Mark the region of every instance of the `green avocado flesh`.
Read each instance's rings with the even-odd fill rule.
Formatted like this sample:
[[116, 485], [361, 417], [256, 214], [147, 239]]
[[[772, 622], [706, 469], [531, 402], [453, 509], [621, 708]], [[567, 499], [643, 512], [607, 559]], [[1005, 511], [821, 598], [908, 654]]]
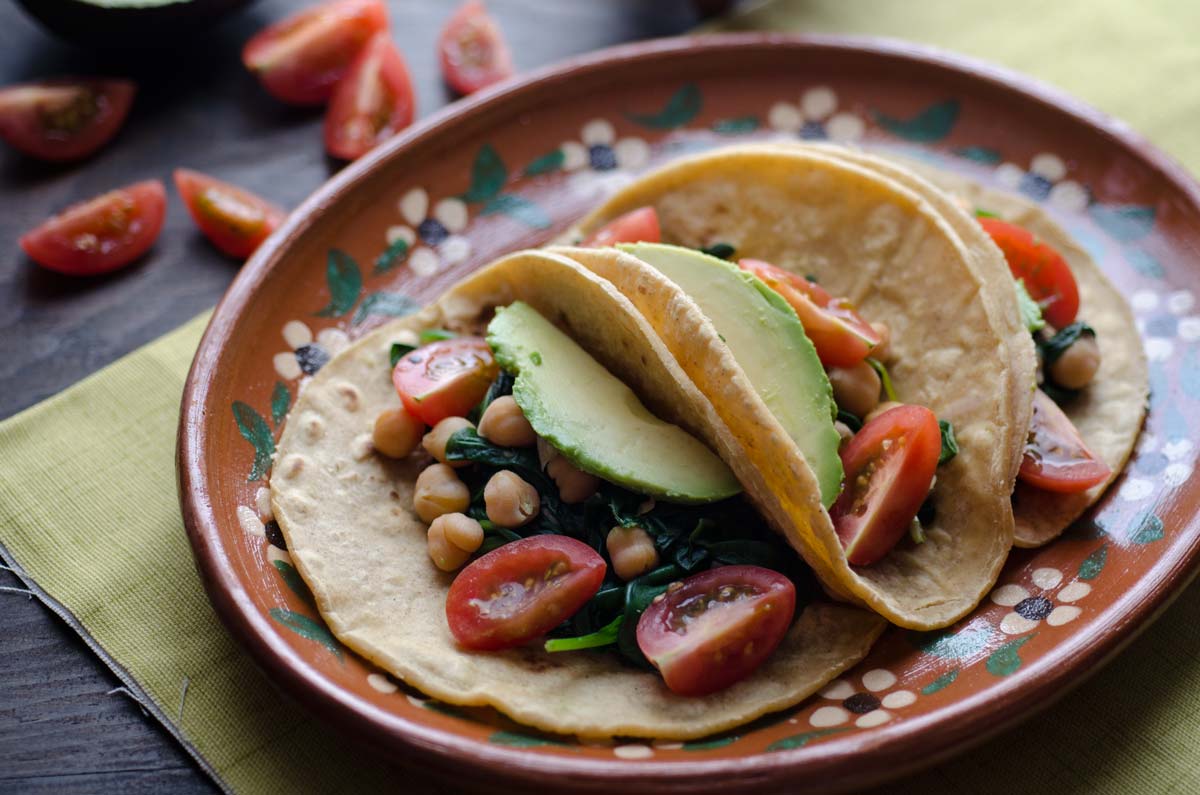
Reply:
[[651, 415], [631, 390], [564, 333], [524, 302], [516, 302], [498, 311], [488, 327], [487, 340], [502, 368], [516, 375], [512, 395], [537, 433], [580, 469], [633, 491], [672, 502], [705, 503], [727, 498], [739, 493], [742, 488], [726, 465], [698, 440], [680, 428]]
[[727, 262], [692, 249], [662, 244], [638, 243], [618, 246], [667, 276], [689, 295], [709, 319], [763, 401], [793, 439], [817, 477], [823, 505], [828, 508], [840, 493], [843, 471], [838, 451], [840, 437], [833, 424], [836, 413], [830, 382], [796, 314], [786, 301], [757, 277]]

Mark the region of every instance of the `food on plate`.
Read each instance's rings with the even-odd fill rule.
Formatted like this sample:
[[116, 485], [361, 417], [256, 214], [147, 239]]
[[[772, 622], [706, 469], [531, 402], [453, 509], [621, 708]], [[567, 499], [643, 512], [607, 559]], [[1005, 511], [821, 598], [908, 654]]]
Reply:
[[161, 230], [166, 211], [166, 194], [162, 182], [149, 180], [108, 192], [96, 198], [72, 206], [23, 235], [18, 243], [31, 259], [47, 269], [70, 275], [88, 276], [106, 273], [128, 265], [146, 253], [155, 242]]
[[465, 95], [510, 77], [514, 70], [510, 51], [499, 27], [479, 0], [466, 0], [456, 11], [441, 32], [438, 45], [442, 74], [447, 84], [457, 93]]
[[243, 63], [260, 81], [267, 91], [284, 102], [300, 105], [322, 105], [331, 98], [337, 85], [368, 41], [388, 27], [387, 10], [382, 0], [338, 0], [307, 8], [265, 28], [247, 42], [242, 53]]
[[349, 160], [357, 158], [410, 124], [415, 114], [415, 98], [407, 65], [385, 30], [376, 34], [362, 49], [346, 75], [336, 87], [326, 113], [324, 124], [324, 138], [326, 149], [332, 156]]
[[57, 79], [0, 88], [0, 135], [8, 144], [30, 156], [49, 161], [69, 161], [87, 157], [110, 141], [121, 127], [132, 104], [137, 89], [132, 81], [117, 79], [90, 78], [86, 79]]
[[801, 701], [864, 655], [885, 624], [877, 615], [828, 601], [799, 556], [767, 525], [727, 462], [738, 452], [729, 428], [685, 374], [639, 311], [609, 282], [562, 254], [532, 250], [507, 256], [460, 282], [424, 310], [376, 329], [328, 362], [305, 387], [286, 421], [271, 478], [272, 505], [292, 556], [333, 632], [347, 645], [429, 695], [454, 704], [490, 705], [523, 723], [550, 731], [588, 736], [700, 737]]
[[285, 218], [285, 212], [275, 205], [241, 188], [193, 170], [180, 168], [174, 171], [174, 182], [191, 216], [204, 235], [222, 252], [239, 259], [248, 258]]

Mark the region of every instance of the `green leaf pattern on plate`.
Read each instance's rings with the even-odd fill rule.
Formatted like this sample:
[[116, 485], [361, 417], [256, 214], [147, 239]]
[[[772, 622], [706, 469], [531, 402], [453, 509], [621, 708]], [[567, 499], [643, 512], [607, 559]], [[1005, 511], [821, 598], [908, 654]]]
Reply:
[[373, 275], [378, 276], [391, 270], [407, 256], [409, 249], [408, 241], [403, 238], [397, 238], [376, 259], [373, 270]]
[[1088, 581], [1095, 579], [1099, 575], [1106, 565], [1108, 552], [1108, 545], [1107, 542], [1100, 547], [1088, 556], [1080, 565], [1078, 571], [1078, 579]]
[[287, 386], [281, 381], [277, 381], [272, 392], [271, 405], [271, 414], [273, 423], [277, 428], [285, 417], [290, 406], [291, 396]]
[[551, 173], [561, 169], [565, 161], [565, 154], [561, 148], [557, 148], [535, 159], [527, 165], [523, 172], [524, 176], [528, 177]]
[[701, 91], [697, 85], [689, 83], [684, 85], [673, 94], [658, 112], [641, 114], [635, 113], [626, 114], [630, 120], [645, 127], [656, 130], [672, 130], [686, 125], [700, 112], [703, 103]]
[[355, 312], [351, 321], [352, 325], [358, 325], [372, 315], [376, 315], [392, 317], [401, 317], [417, 311], [420, 307], [415, 300], [404, 294], [380, 291], [368, 294]]
[[876, 111], [872, 113], [877, 124], [896, 136], [912, 142], [925, 143], [937, 142], [948, 136], [957, 121], [961, 104], [953, 98], [930, 106], [907, 119], [895, 117]]
[[814, 740], [838, 733], [848, 731], [846, 727], [821, 729], [797, 734], [774, 742], [767, 746], [766, 751], [771, 752], [803, 748]]
[[551, 219], [539, 206], [530, 200], [515, 194], [500, 194], [487, 202], [481, 211], [480, 215], [504, 214], [536, 229], [545, 229], [551, 225]]
[[324, 317], [339, 317], [350, 311], [358, 301], [363, 285], [363, 278], [358, 265], [349, 255], [338, 249], [329, 250], [326, 272], [326, 279], [331, 302], [316, 315]]
[[304, 638], [317, 642], [324, 646], [340, 660], [344, 662], [343, 652], [341, 646], [328, 629], [320, 622], [296, 612], [282, 608], [271, 608], [268, 612], [272, 619]]
[[285, 583], [294, 594], [309, 604], [315, 604], [313, 596], [300, 574], [291, 564], [282, 560], [273, 560], [272, 564], [280, 574]]
[[499, 194], [508, 178], [507, 169], [496, 150], [489, 144], [484, 144], [478, 152], [472, 167], [470, 188], [461, 197], [463, 201], [470, 203], [485, 202]]
[[941, 675], [920, 689], [922, 695], [931, 695], [944, 689], [953, 683], [959, 677], [960, 669], [954, 669]]
[[1004, 677], [1016, 672], [1023, 663], [1019, 655], [1019, 649], [1036, 635], [1031, 634], [1022, 637], [1016, 638], [1004, 644], [995, 650], [987, 659], [986, 668], [988, 672], [997, 677]]
[[270, 467], [275, 450], [275, 442], [271, 428], [258, 412], [244, 402], [233, 401], [232, 410], [240, 433], [255, 449], [255, 459], [247, 481], [254, 481], [262, 479]]

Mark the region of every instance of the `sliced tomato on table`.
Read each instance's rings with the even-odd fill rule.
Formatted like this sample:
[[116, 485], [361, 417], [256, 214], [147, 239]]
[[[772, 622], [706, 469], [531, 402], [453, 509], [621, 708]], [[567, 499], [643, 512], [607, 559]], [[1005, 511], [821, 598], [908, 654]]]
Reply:
[[687, 696], [701, 696], [721, 690], [744, 678], [760, 666], [781, 642], [789, 627], [795, 608], [796, 594], [792, 582], [780, 573], [757, 566], [735, 565], [715, 568], [692, 576], [671, 587], [644, 611], [637, 625], [637, 640], [640, 650], [659, 671], [670, 691]]
[[285, 102], [300, 105], [319, 105], [326, 102], [361, 50], [376, 33], [387, 30], [388, 22], [386, 8], [382, 0], [341, 0], [319, 5], [297, 13], [262, 30], [247, 42], [242, 53], [243, 63], [273, 96]]
[[884, 412], [864, 425], [840, 452], [845, 474], [845, 487], [830, 510], [836, 531], [845, 549], [848, 561], [854, 565], [870, 565], [887, 554], [907, 531], [930, 490], [941, 451], [941, 434], [936, 415], [924, 406], [903, 405]]
[[534, 535], [502, 546], [477, 559], [459, 573], [447, 593], [446, 613], [450, 630], [461, 645], [474, 650], [495, 650], [519, 646], [543, 635], [577, 612], [601, 587], [607, 568], [605, 561], [594, 549], [579, 541], [563, 535]]
[[428, 344], [409, 352], [399, 360], [393, 370], [393, 383], [406, 409], [426, 424], [432, 426], [449, 416], [465, 416], [481, 401], [498, 374], [498, 367], [485, 340], [479, 337], [457, 337]]
[[447, 84], [457, 93], [465, 95], [510, 77], [514, 71], [510, 51], [497, 24], [479, 0], [469, 0], [460, 6], [441, 32], [438, 48], [443, 76]]
[[1071, 421], [1062, 410], [1046, 393], [1039, 389], [1035, 393], [1032, 417], [1019, 474], [1019, 480], [1040, 489], [1060, 493], [1078, 493], [1104, 483], [1111, 474], [1111, 469], [1090, 450]]
[[20, 246], [34, 260], [45, 268], [70, 275], [95, 275], [115, 270], [137, 260], [153, 245], [161, 230], [166, 211], [166, 193], [161, 181], [149, 180], [108, 192], [89, 201], [75, 205], [46, 221], [20, 238]]
[[411, 123], [415, 112], [414, 94], [408, 69], [403, 58], [386, 33], [378, 33], [363, 49], [342, 82], [337, 87], [325, 116], [324, 135], [326, 150], [335, 157], [351, 160], [357, 158]]
[[48, 161], [65, 161], [83, 158], [93, 153], [113, 138], [124, 122], [136, 92], [135, 84], [127, 80], [113, 79], [58, 79], [0, 88], [0, 136], [13, 147], [31, 156]]
[[1024, 228], [992, 217], [978, 217], [978, 221], [1003, 253], [1014, 278], [1023, 280], [1028, 293], [1041, 306], [1045, 319], [1056, 328], [1063, 328], [1075, 320], [1079, 306], [1078, 287], [1068, 264], [1059, 252]]
[[658, 216], [654, 207], [645, 206], [621, 215], [587, 237], [580, 245], [587, 247], [602, 247], [622, 243], [651, 242], [656, 243], [661, 242], [661, 230]]
[[827, 367], [851, 367], [869, 356], [871, 349], [881, 341], [879, 334], [861, 317], [847, 300], [834, 298], [817, 284], [799, 275], [760, 260], [743, 259], [738, 262], [739, 267], [755, 275], [784, 298], [796, 312], [823, 365]]
[[196, 171], [181, 168], [174, 171], [174, 180], [177, 188], [197, 226], [219, 250], [233, 257], [244, 259], [250, 256], [286, 217], [282, 209], [250, 192]]

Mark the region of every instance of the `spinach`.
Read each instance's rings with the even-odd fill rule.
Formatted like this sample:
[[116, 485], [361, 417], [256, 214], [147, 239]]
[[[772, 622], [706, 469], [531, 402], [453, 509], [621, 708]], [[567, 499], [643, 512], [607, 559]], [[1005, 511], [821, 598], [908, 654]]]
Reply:
[[624, 615], [619, 615], [610, 622], [596, 631], [583, 635], [572, 637], [551, 638], [544, 643], [544, 647], [547, 652], [571, 651], [611, 645], [617, 642], [618, 632], [624, 620]]
[[456, 338], [458, 335], [451, 331], [444, 329], [427, 329], [419, 332], [419, 341], [422, 346], [432, 342]]
[[932, 492], [922, 504], [917, 513], [916, 518], [923, 525], [930, 525], [934, 520], [936, 515], [936, 511], [933, 499]]
[[886, 366], [880, 360], [868, 357], [864, 360], [876, 371], [880, 378], [884, 392], [888, 401], [897, 402], [897, 396], [895, 391]]
[[722, 242], [718, 242], [708, 246], [701, 247], [700, 251], [705, 254], [724, 260], [728, 260], [732, 258], [736, 251], [734, 246], [728, 243]]
[[1079, 390], [1074, 390], [1062, 387], [1049, 381], [1046, 381], [1038, 387], [1043, 392], [1057, 404], [1063, 406], [1070, 404], [1079, 394]]
[[1095, 331], [1088, 325], [1080, 321], [1076, 321], [1066, 326], [1048, 339], [1036, 339], [1037, 346], [1042, 356], [1043, 365], [1047, 367], [1055, 362], [1072, 345], [1083, 336], [1095, 338]]
[[396, 342], [391, 345], [389, 357], [391, 366], [394, 369], [399, 360], [412, 351], [416, 349], [416, 346], [410, 345], [403, 343]]
[[480, 404], [469, 413], [468, 420], [477, 425], [484, 411], [499, 397], [511, 395], [515, 381], [515, 376], [505, 371], [501, 370], [496, 380], [492, 383]]
[[959, 450], [957, 443], [953, 426], [948, 420], [940, 420], [938, 422], [941, 434], [941, 451], [939, 455], [938, 462], [939, 466], [951, 460], [958, 454]]
[[862, 427], [863, 423], [861, 419], [855, 415], [839, 408], [837, 411], [837, 420], [842, 422], [849, 427], [852, 432], [857, 433]]
[[1016, 292], [1019, 312], [1022, 324], [1031, 332], [1035, 332], [1045, 327], [1046, 323], [1042, 315], [1042, 308], [1030, 295], [1022, 279], [1016, 279], [1014, 283]]
[[655, 598], [666, 591], [669, 585], [685, 576], [685, 572], [675, 565], [667, 565], [654, 570], [629, 582], [626, 587], [622, 621], [617, 634], [617, 649], [626, 660], [641, 667], [648, 668], [652, 667], [641, 651], [637, 643], [636, 632], [638, 621], [643, 613]]
[[974, 212], [976, 217], [991, 218], [999, 218], [999, 214], [980, 208], [976, 208]]

